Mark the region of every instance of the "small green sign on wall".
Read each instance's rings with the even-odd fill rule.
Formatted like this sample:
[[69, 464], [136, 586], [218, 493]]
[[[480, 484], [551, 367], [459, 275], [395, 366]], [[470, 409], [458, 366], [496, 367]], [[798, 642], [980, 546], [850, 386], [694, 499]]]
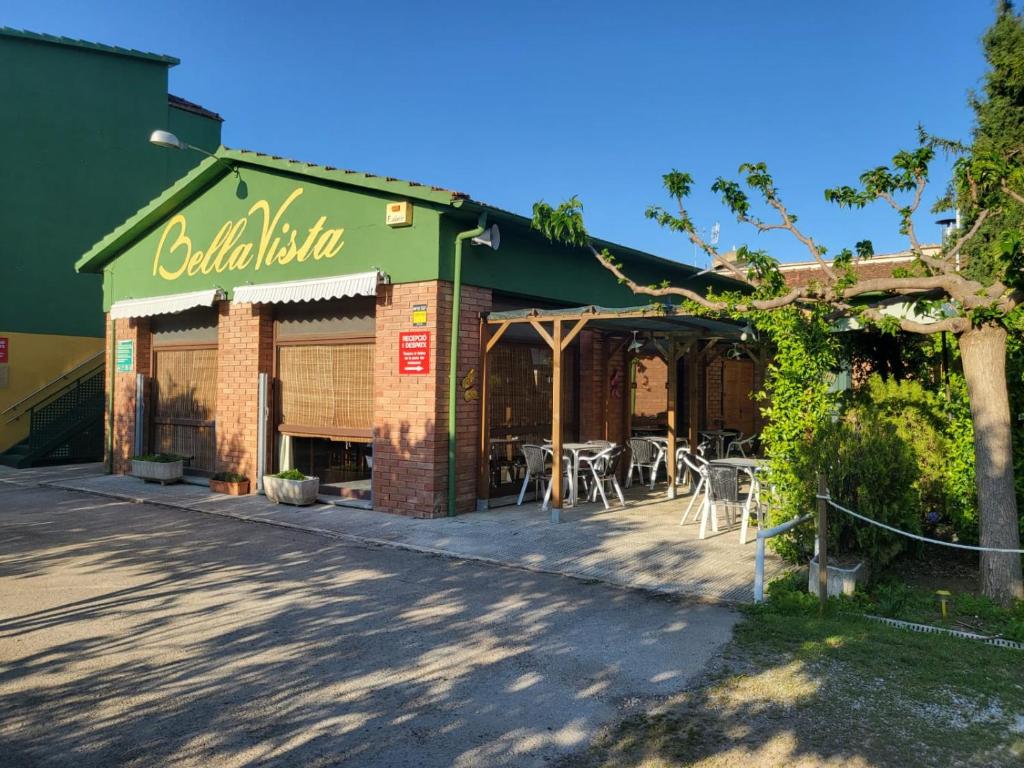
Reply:
[[115, 362], [115, 368], [118, 373], [131, 373], [134, 369], [134, 344], [133, 340], [118, 340], [116, 345]]

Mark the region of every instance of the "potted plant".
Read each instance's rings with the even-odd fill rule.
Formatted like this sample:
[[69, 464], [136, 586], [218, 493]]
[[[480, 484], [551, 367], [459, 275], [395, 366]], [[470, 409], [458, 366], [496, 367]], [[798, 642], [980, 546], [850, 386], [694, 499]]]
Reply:
[[146, 482], [158, 482], [162, 484], [177, 483], [183, 478], [184, 457], [174, 454], [160, 453], [131, 457], [132, 467], [131, 472], [132, 476], [142, 479]]
[[276, 503], [282, 503], [300, 506], [309, 505], [315, 502], [319, 491], [319, 478], [307, 476], [297, 469], [290, 469], [271, 475], [265, 476], [263, 485], [266, 496]]
[[250, 482], [246, 476], [232, 472], [218, 472], [211, 477], [209, 485], [211, 491], [236, 496], [249, 494]]
[[[849, 556], [840, 556], [839, 558], [829, 557], [827, 567], [827, 595], [830, 597], [842, 595], [853, 595], [858, 586], [865, 584], [867, 580], [867, 567], [863, 561]], [[810, 560], [808, 575], [808, 591], [812, 594], [818, 594], [819, 576], [819, 567], [817, 554]]]

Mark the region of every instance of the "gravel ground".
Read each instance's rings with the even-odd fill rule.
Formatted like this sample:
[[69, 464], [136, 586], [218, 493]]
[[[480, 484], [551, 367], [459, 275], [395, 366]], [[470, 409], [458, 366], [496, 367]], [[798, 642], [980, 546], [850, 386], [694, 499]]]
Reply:
[[363, 548], [264, 525], [0, 482], [0, 766], [329, 766], [541, 766], [590, 742], [600, 726], [638, 709], [644, 700], [675, 693], [704, 668], [728, 639], [736, 617], [732, 611], [567, 579], [385, 548]]

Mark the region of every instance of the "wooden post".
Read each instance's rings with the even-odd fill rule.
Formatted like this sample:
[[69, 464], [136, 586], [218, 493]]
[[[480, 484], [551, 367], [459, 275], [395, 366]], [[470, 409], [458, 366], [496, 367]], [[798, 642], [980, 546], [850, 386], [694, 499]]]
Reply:
[[673, 335], [667, 348], [667, 412], [668, 440], [666, 462], [666, 469], [668, 477], [668, 487], [667, 498], [672, 499], [676, 498], [676, 486], [675, 482], [676, 472], [677, 422], [677, 342]]
[[560, 511], [562, 504], [563, 480], [563, 452], [562, 410], [563, 378], [562, 321], [557, 319], [553, 321], [552, 348], [552, 449], [553, 453], [552, 472], [551, 522], [556, 523], [560, 521]]
[[490, 428], [489, 419], [490, 415], [489, 404], [489, 350], [488, 343], [491, 334], [487, 323], [481, 318], [480, 325], [480, 347], [479, 382], [480, 410], [480, 436], [478, 452], [477, 511], [484, 511], [487, 507], [489, 498], [490, 480]]
[[818, 549], [818, 568], [819, 572], [818, 585], [819, 600], [822, 610], [827, 601], [827, 502], [824, 497], [827, 492], [827, 488], [824, 476], [820, 472], [817, 477], [817, 491], [818, 497], [817, 501]]

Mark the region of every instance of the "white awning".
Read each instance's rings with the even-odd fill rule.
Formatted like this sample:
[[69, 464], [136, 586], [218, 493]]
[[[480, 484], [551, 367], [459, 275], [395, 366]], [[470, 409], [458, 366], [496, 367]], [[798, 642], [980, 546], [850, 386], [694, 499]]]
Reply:
[[210, 308], [222, 295], [220, 289], [214, 288], [198, 291], [148, 298], [123, 300], [113, 303], [110, 309], [110, 316], [115, 319], [141, 317], [175, 313], [196, 307], [205, 306]]
[[253, 285], [240, 286], [235, 289], [233, 301], [243, 303], [277, 303], [300, 302], [356, 296], [375, 296], [378, 284], [389, 282], [387, 276], [376, 270], [367, 272], [324, 278], [319, 278]]

